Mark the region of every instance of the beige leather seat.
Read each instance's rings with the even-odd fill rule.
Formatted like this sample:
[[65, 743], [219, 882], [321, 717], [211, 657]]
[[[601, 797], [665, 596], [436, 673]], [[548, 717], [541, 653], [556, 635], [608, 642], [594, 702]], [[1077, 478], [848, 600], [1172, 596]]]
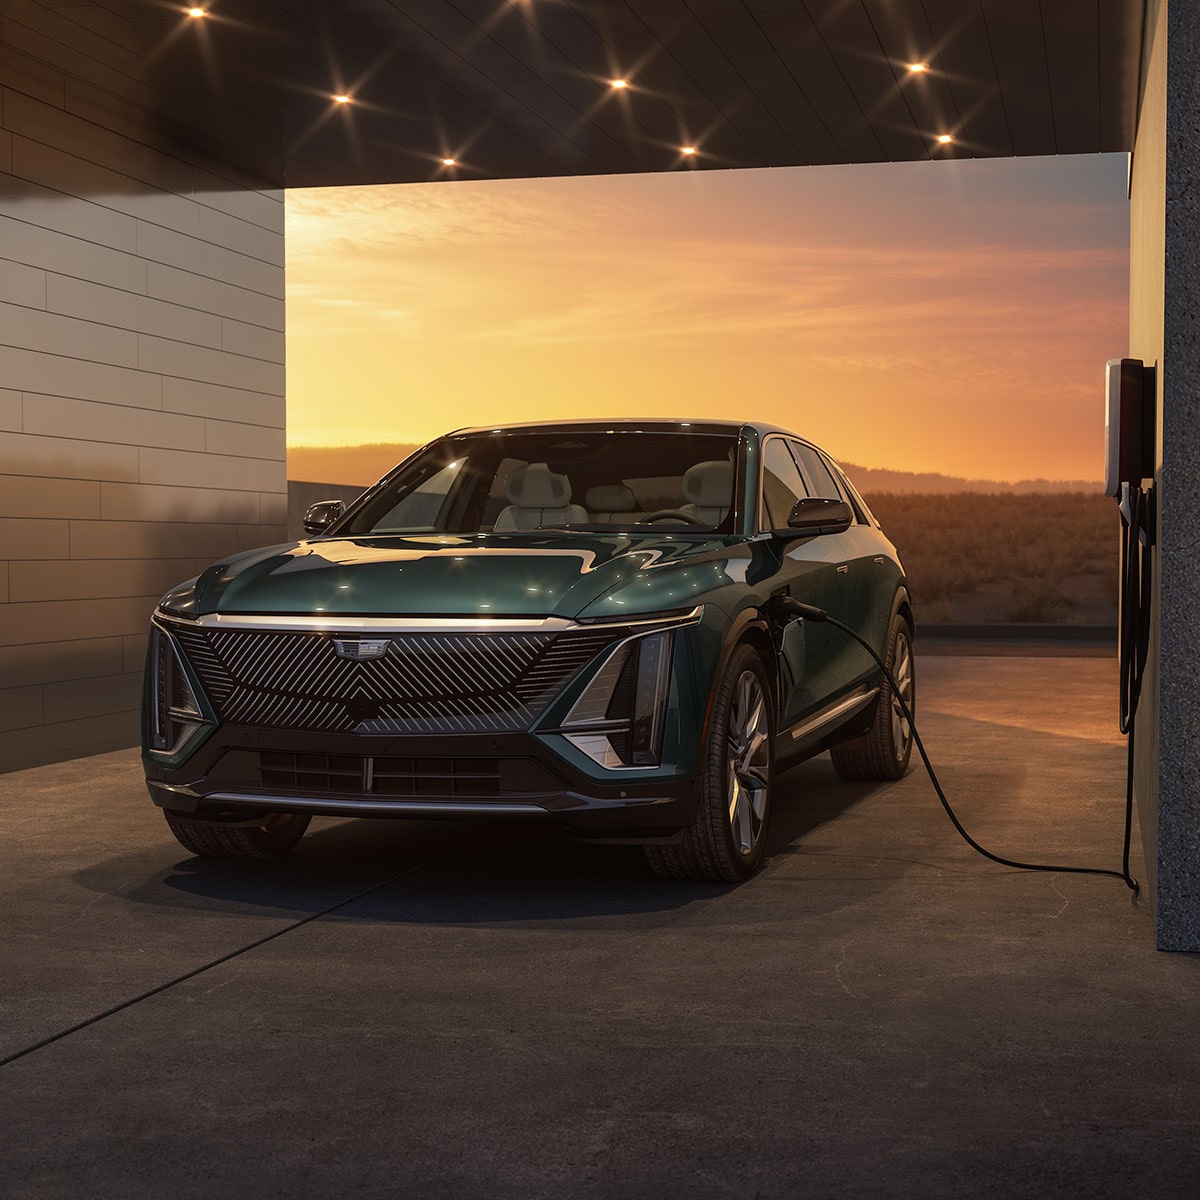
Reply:
[[593, 486], [585, 493], [585, 504], [590, 513], [590, 519], [593, 523], [604, 524], [634, 524], [642, 514], [637, 511], [637, 503], [635, 495], [627, 485], [620, 483]]
[[681, 510], [709, 525], [718, 525], [728, 514], [731, 506], [733, 482], [733, 467], [728, 461], [708, 461], [695, 464], [683, 476], [683, 491], [686, 503], [681, 506]]
[[500, 512], [493, 527], [495, 532], [529, 530], [548, 525], [588, 522], [588, 512], [583, 506], [571, 503], [571, 485], [566, 476], [552, 472], [545, 463], [532, 463], [516, 469], [507, 476], [505, 490], [509, 505]]

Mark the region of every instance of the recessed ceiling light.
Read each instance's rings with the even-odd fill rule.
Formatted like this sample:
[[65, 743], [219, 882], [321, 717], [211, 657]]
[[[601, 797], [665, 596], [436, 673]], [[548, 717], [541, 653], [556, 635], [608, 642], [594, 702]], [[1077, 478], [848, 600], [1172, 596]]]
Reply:
[[610, 86], [615, 89], [620, 90], [628, 88], [629, 84], [627, 79], [622, 78], [610, 80]]
[[208, 13], [204, 8], [198, 7], [189, 7], [185, 9], [186, 15], [194, 19], [207, 17]]
[[332, 97], [335, 103], [342, 105], [351, 103], [351, 97], [347, 94], [337, 94]]
[[683, 146], [680, 151], [683, 156], [693, 156], [697, 154], [697, 148], [694, 146]]
[[441, 159], [442, 165], [450, 167], [457, 165], [457, 160], [452, 157], [445, 157]]
[[953, 143], [954, 139], [953, 135], [949, 134], [939, 134], [936, 138], [937, 143], [945, 145], [948, 144]]
[[916, 74], [927, 73], [929, 70], [928, 64], [921, 62], [912, 62], [905, 64], [908, 72]]

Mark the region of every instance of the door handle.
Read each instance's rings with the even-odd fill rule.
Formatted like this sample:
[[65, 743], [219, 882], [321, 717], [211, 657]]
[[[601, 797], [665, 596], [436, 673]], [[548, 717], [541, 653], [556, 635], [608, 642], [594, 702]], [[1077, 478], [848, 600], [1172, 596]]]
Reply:
[[841, 564], [836, 567], [837, 572], [840, 574], [848, 574], [848, 564]]

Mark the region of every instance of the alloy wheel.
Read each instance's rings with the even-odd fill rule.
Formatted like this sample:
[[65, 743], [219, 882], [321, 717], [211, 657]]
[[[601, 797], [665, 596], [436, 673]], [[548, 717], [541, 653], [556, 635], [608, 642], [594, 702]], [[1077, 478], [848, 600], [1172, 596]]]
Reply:
[[912, 712], [913, 694], [913, 666], [911, 650], [907, 636], [902, 632], [897, 635], [892, 673], [899, 691], [891, 691], [891, 716], [893, 748], [898, 761], [905, 757], [911, 736], [910, 725], [900, 701], [901, 697], [910, 714]]
[[738, 679], [729, 718], [727, 760], [727, 792], [729, 821], [734, 845], [742, 856], [750, 857], [762, 835], [767, 811], [771, 767], [767, 702], [760, 681], [752, 671], [746, 670]]

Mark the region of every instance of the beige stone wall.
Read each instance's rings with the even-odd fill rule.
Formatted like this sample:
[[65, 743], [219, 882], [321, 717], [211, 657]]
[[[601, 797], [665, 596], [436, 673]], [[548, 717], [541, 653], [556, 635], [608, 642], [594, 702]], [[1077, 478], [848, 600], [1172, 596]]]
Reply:
[[193, 157], [139, 125], [135, 113], [9, 49], [0, 61], [0, 771], [134, 744], [146, 624], [160, 593], [223, 554], [283, 539], [287, 513], [285, 468], [283, 194], [258, 188], [232, 170]]
[[[1156, 463], [1159, 483], [1163, 458], [1162, 425], [1164, 303], [1167, 41], [1167, 3], [1149, 0], [1145, 37], [1138, 128], [1131, 165], [1130, 356], [1157, 368], [1158, 407]], [[1146, 862], [1142, 879], [1151, 904], [1156, 893], [1158, 725], [1158, 682], [1159, 622], [1157, 612], [1152, 624], [1150, 653], [1136, 722], [1137, 764], [1135, 776], [1135, 793]], [[1153, 594], [1160, 594], [1156, 579]]]

